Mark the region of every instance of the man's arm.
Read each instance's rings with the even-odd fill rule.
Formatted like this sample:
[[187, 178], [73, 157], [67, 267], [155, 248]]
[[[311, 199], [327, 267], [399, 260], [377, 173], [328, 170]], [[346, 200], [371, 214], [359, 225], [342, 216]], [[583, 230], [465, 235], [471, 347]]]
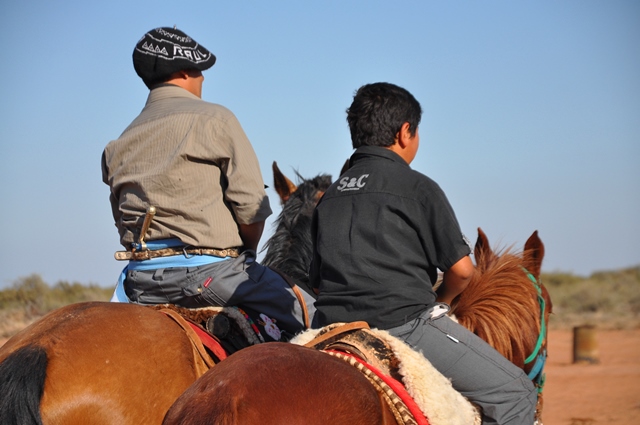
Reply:
[[460, 294], [467, 286], [476, 270], [469, 256], [467, 255], [461, 259], [443, 273], [443, 281], [437, 291], [437, 301], [450, 305], [454, 298]]
[[259, 242], [264, 228], [265, 221], [261, 221], [250, 224], [239, 224], [239, 233], [244, 245], [244, 249], [251, 249], [257, 251]]

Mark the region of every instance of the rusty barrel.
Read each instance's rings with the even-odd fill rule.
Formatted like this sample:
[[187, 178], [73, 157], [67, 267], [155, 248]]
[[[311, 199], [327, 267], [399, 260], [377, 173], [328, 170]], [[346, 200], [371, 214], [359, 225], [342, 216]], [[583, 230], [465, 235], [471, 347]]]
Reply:
[[599, 357], [598, 346], [596, 336], [596, 327], [592, 325], [581, 325], [573, 328], [573, 363], [587, 363], [594, 364], [599, 363]]

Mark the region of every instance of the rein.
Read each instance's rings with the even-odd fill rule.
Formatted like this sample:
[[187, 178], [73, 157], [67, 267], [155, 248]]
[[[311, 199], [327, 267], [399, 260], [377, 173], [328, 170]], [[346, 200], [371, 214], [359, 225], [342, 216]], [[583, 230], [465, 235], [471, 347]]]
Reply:
[[528, 377], [533, 380], [538, 386], [538, 392], [541, 393], [544, 382], [544, 375], [542, 372], [547, 357], [546, 350], [547, 349], [540, 351], [544, 342], [546, 335], [546, 324], [544, 318], [544, 314], [546, 306], [545, 300], [542, 296], [542, 292], [541, 287], [537, 280], [527, 269], [523, 267], [523, 270], [527, 276], [531, 281], [536, 289], [537, 293], [538, 302], [540, 306], [540, 314], [541, 330], [535, 347], [532, 353], [524, 361], [525, 365], [530, 363], [535, 360], [534, 366], [529, 373]]

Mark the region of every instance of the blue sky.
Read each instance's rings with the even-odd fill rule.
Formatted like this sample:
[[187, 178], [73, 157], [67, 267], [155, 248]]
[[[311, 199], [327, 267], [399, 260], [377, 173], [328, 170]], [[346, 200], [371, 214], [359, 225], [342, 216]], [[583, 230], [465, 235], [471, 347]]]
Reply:
[[[327, 172], [335, 176], [351, 151], [345, 113], [355, 90], [364, 83], [387, 81], [406, 87], [422, 103], [421, 146], [412, 167], [435, 179], [448, 195], [464, 231], [474, 242], [480, 226], [494, 244], [520, 248], [535, 229], [547, 247], [543, 270], [585, 274], [640, 264], [637, 246], [640, 234], [640, 3], [634, 0], [508, 1], [246, 1], [242, 2], [198, 1], [52, 1], [0, 2], [3, 65], [0, 69], [0, 237], [0, 288], [34, 272], [52, 284], [61, 280], [112, 286], [123, 265], [112, 258], [119, 245], [108, 202], [108, 187], [101, 182], [100, 156], [105, 145], [120, 134], [144, 105], [148, 91], [135, 74], [131, 60], [132, 47], [146, 31], [159, 26], [177, 26], [214, 53], [219, 61], [205, 73], [203, 99], [227, 106], [236, 114], [257, 151], [265, 181], [271, 185], [271, 164], [274, 160], [292, 179], [296, 169], [305, 177]], [[269, 190], [275, 217], [279, 211], [277, 196]], [[263, 243], [273, 230], [268, 221]]]

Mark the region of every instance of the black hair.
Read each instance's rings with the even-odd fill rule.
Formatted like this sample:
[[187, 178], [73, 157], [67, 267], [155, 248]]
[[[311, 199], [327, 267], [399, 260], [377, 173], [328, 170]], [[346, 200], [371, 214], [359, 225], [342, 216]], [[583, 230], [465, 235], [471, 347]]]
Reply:
[[176, 74], [181, 71], [193, 72], [201, 74], [201, 71], [195, 68], [184, 68], [184, 69], [177, 71], [170, 74], [153, 79], [142, 79], [144, 83], [147, 87], [150, 90], [161, 84], [163, 84], [176, 77]]
[[357, 148], [361, 146], [380, 146], [387, 147], [395, 144], [395, 138], [404, 123], [408, 121], [410, 134], [414, 136], [421, 119], [422, 111], [419, 103], [409, 91], [394, 84], [380, 82], [362, 86], [356, 92], [351, 106], [347, 110], [347, 120], [350, 130], [353, 148]]
[[156, 86], [164, 83], [170, 79], [170, 76], [165, 78], [151, 80], [147, 80], [143, 79], [143, 81], [146, 86], [149, 90], [153, 89]]

